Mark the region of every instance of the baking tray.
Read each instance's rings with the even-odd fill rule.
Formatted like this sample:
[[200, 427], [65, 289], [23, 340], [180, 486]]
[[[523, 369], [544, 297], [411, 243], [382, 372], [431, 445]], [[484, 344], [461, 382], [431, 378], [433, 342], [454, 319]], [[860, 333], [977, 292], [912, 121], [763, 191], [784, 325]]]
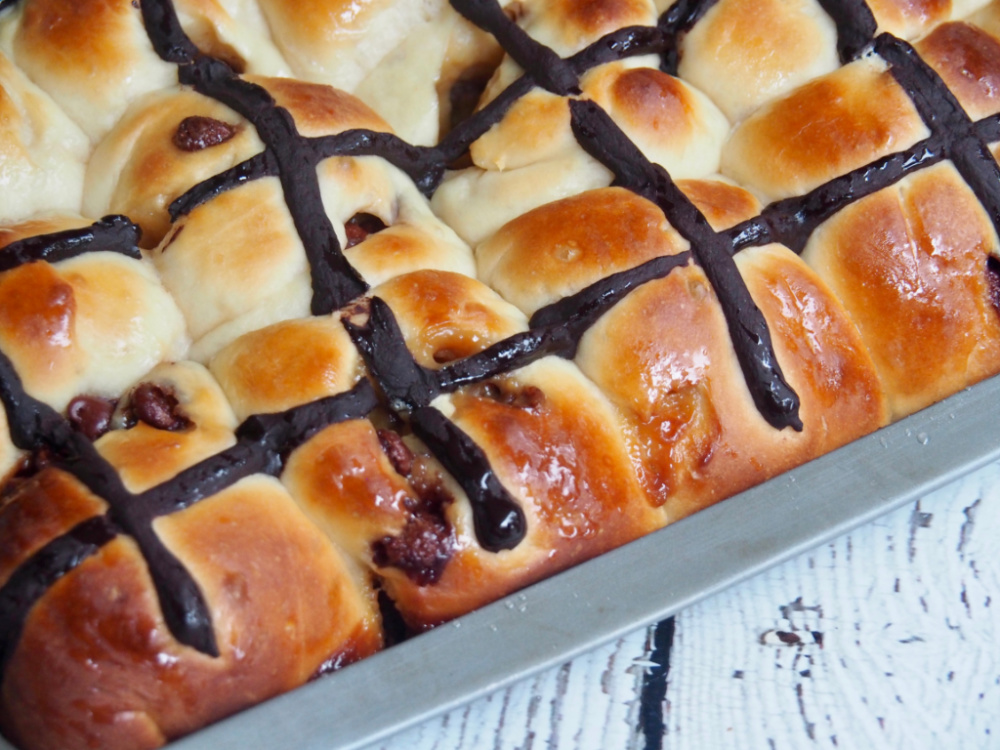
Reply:
[[[859, 526], [1000, 456], [1000, 377], [995, 377], [855, 442], [632, 543], [555, 576], [454, 621], [168, 745], [173, 750], [326, 750], [357, 748], [383, 738], [670, 615], [695, 602]], [[0, 738], [0, 748], [14, 749]]]

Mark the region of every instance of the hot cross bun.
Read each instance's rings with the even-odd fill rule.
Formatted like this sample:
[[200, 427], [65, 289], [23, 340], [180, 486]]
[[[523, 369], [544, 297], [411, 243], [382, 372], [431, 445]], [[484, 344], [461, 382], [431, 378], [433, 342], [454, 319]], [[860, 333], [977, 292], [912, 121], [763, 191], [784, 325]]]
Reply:
[[0, 0], [0, 731], [23, 750], [156, 747], [648, 533], [864, 435], [1000, 371], [1000, 98], [1000, 2], [918, 3], [889, 0], [512, 0], [309, 0]]

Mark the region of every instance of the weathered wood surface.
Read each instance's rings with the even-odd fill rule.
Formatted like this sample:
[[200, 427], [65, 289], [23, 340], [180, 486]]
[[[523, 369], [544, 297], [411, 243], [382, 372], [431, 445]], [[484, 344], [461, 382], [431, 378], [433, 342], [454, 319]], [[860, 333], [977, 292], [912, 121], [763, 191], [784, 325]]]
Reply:
[[847, 748], [1000, 747], [1000, 608], [992, 603], [1000, 594], [1000, 464], [990, 465], [898, 511], [679, 613], [672, 621], [646, 629], [412, 729], [375, 747], [424, 750], [646, 748]]

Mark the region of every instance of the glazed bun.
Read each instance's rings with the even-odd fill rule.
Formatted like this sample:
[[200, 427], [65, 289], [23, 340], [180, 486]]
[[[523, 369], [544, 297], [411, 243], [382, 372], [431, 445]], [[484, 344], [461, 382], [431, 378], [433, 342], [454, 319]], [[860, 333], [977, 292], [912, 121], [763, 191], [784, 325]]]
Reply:
[[309, 0], [0, 0], [0, 732], [23, 750], [138, 750], [161, 745], [688, 516], [1000, 372], [1000, 4], [811, 0], [670, 3], [666, 0]]

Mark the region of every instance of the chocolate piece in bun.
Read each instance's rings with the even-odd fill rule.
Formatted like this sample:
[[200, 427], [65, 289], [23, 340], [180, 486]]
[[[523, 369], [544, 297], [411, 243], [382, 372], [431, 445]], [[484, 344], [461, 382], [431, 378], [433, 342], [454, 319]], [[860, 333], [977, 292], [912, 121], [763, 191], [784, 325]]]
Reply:
[[21, 749], [154, 748], [694, 513], [1000, 371], [999, 5], [845, 1], [651, 0], [374, 0], [283, 3], [270, 0], [0, 0], [0, 732]]

